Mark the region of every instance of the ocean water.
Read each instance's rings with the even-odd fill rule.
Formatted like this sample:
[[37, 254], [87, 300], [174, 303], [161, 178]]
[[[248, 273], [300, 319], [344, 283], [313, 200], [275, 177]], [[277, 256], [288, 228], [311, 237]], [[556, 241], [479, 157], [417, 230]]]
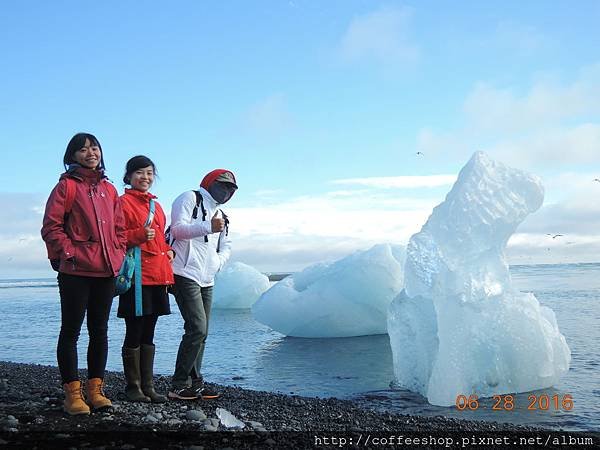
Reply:
[[[572, 352], [571, 368], [558, 385], [541, 391], [516, 395], [513, 411], [492, 410], [492, 400], [481, 400], [476, 411], [460, 411], [456, 408], [432, 406], [420, 395], [394, 387], [391, 349], [387, 335], [328, 339], [288, 338], [253, 320], [249, 310], [213, 310], [202, 372], [209, 381], [252, 389], [308, 396], [327, 397], [333, 396], [352, 400], [367, 408], [427, 416], [439, 415], [460, 418], [542, 426], [547, 428], [586, 431], [600, 431], [600, 264], [571, 264], [563, 265], [513, 266], [511, 272], [515, 286], [522, 291], [533, 292], [541, 303], [554, 309], [561, 332], [565, 335]], [[55, 349], [60, 323], [60, 307], [56, 281], [52, 279], [0, 280], [0, 359], [18, 362], [56, 365]], [[156, 372], [168, 375], [172, 373], [182, 329], [182, 323], [175, 301], [171, 299], [172, 315], [159, 318], [155, 339], [157, 347]], [[109, 324], [109, 349], [108, 370], [121, 370], [120, 349], [124, 335], [124, 322], [116, 317], [116, 300]], [[548, 410], [528, 410], [529, 395], [548, 396], [550, 403]], [[79, 344], [80, 367], [85, 367], [87, 336], [84, 325]], [[556, 394], [560, 404], [566, 394], [573, 398], [573, 410], [555, 409], [553, 399]]]

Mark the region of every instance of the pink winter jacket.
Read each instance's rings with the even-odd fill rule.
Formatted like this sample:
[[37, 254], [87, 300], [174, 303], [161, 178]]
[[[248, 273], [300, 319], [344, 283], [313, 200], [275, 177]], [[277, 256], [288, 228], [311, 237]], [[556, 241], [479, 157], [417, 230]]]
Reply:
[[[50, 256], [60, 259], [59, 272], [74, 275], [97, 277], [106, 277], [115, 276], [119, 271], [123, 261], [126, 249], [126, 238], [125, 221], [116, 189], [107, 179], [101, 171], [82, 168], [77, 168], [62, 175], [58, 183], [52, 191], [47, 201], [41, 234], [48, 247]], [[65, 217], [66, 177], [76, 180], [76, 189], [71, 211]]]

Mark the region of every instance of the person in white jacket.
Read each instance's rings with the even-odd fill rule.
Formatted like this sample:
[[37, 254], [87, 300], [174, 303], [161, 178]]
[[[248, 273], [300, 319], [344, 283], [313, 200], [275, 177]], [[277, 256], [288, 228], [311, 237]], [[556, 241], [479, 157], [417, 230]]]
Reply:
[[179, 347], [169, 398], [184, 400], [216, 398], [220, 395], [205, 387], [201, 371], [202, 360], [207, 336], [213, 289], [215, 275], [227, 261], [231, 252], [231, 241], [229, 235], [228, 219], [219, 206], [227, 202], [238, 188], [234, 174], [229, 170], [217, 169], [208, 173], [202, 180], [199, 191], [187, 191], [177, 197], [172, 206], [171, 217], [171, 245], [175, 252], [173, 263], [173, 270], [175, 277], [174, 294], [184, 322], [184, 332]]

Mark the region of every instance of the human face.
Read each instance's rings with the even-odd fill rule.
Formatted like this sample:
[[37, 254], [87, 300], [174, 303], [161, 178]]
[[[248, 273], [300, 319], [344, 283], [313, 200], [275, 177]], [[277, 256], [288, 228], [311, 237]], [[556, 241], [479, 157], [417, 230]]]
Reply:
[[209, 192], [213, 198], [217, 203], [222, 204], [226, 203], [232, 196], [236, 192], [236, 187], [231, 184], [226, 182], [214, 181], [208, 188]]
[[130, 183], [133, 189], [143, 192], [147, 192], [151, 187], [153, 183], [154, 177], [154, 170], [152, 166], [147, 167], [138, 169], [131, 174], [130, 179], [131, 177]]
[[95, 170], [101, 162], [101, 151], [99, 145], [92, 145], [88, 138], [86, 140], [84, 146], [80, 149], [75, 152], [73, 158], [75, 162], [82, 166], [82, 167]]

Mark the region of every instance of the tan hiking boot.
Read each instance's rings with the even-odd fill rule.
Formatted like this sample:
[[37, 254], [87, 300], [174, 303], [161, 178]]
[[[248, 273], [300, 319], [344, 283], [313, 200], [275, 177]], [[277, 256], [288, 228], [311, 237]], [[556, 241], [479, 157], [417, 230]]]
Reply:
[[92, 378], [87, 381], [86, 386], [86, 395], [88, 404], [95, 410], [112, 407], [111, 401], [104, 395], [103, 388], [104, 384], [102, 378]]
[[63, 385], [65, 394], [64, 407], [65, 412], [71, 415], [75, 415], [90, 414], [90, 409], [83, 399], [81, 382], [77, 380]]

